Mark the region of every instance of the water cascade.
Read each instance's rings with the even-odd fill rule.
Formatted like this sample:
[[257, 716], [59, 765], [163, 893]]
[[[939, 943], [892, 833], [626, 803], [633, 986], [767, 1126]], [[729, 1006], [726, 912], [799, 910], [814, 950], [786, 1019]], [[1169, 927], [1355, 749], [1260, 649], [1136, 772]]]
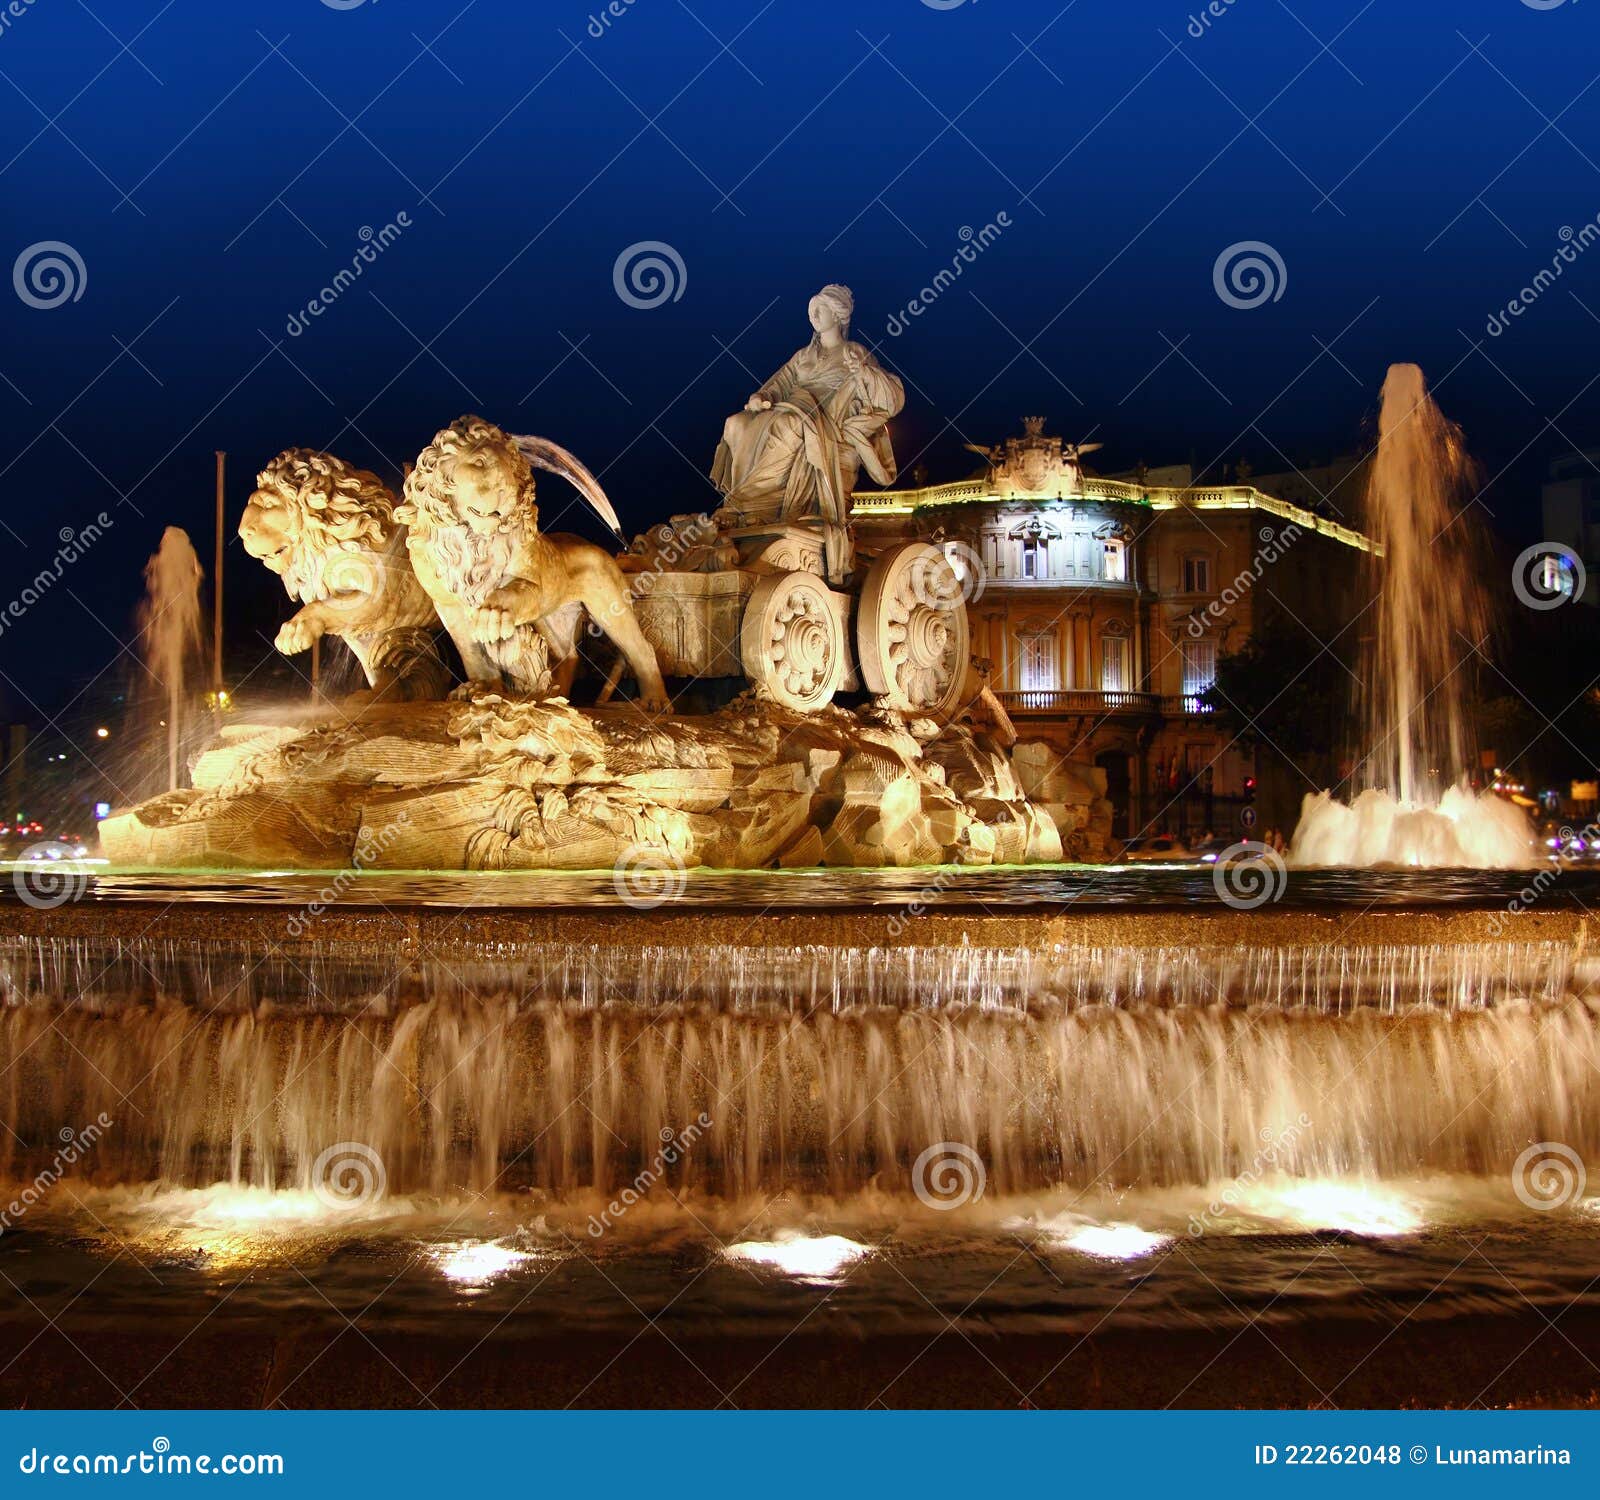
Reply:
[[[49, 1162], [63, 1121], [111, 1121], [75, 1171], [96, 1181], [307, 1189], [330, 1149], [353, 1142], [377, 1154], [390, 1194], [617, 1188], [688, 1132], [662, 1180], [698, 1192], [906, 1190], [916, 1157], [933, 1142], [965, 1142], [981, 1153], [996, 1192], [1108, 1183], [1141, 1186], [1206, 1183], [1244, 1170], [1268, 1149], [1278, 1170], [1310, 1176], [1502, 1171], [1528, 1141], [1562, 1140], [1581, 1153], [1600, 1152], [1600, 961], [1571, 944], [1201, 949], [906, 950], [858, 953], [830, 967], [834, 949], [747, 949], [716, 956], [684, 950], [539, 949], [362, 974], [325, 955], [326, 970], [303, 970], [292, 951], [259, 968], [239, 950], [11, 939], [0, 952], [0, 1109], [12, 1130], [0, 1147], [0, 1172], [24, 1179]], [[641, 973], [657, 994], [652, 1004], [634, 1002]]]

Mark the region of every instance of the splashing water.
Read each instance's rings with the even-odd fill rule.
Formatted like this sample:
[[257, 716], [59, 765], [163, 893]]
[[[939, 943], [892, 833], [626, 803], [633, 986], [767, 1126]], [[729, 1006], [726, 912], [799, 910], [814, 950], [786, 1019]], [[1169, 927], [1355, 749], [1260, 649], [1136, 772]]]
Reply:
[[138, 626], [146, 665], [166, 692], [168, 791], [175, 790], [179, 783], [180, 747], [186, 666], [202, 645], [199, 592], [203, 574], [188, 534], [178, 527], [166, 527], [157, 552], [149, 558], [145, 568], [146, 596], [138, 612]]
[[1461, 431], [1436, 406], [1417, 365], [1391, 365], [1381, 393], [1378, 443], [1367, 490], [1367, 526], [1382, 555], [1375, 608], [1376, 628], [1364, 653], [1361, 722], [1366, 752], [1355, 779], [1360, 792], [1348, 807], [1327, 792], [1305, 797], [1290, 860], [1300, 866], [1388, 864], [1523, 869], [1534, 864], [1535, 850], [1529, 820], [1492, 793], [1475, 794], [1460, 783], [1473, 763], [1474, 738], [1469, 710], [1470, 661], [1488, 633], [1489, 612], [1473, 558], [1474, 539], [1466, 509], [1474, 472]]

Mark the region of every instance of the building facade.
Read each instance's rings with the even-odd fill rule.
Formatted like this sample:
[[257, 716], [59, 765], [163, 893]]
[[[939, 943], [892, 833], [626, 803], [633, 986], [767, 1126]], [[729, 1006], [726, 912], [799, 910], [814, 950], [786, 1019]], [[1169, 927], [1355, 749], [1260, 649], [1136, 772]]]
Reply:
[[1324, 574], [1343, 571], [1370, 546], [1360, 533], [1248, 484], [1193, 487], [1184, 468], [1107, 479], [1084, 473], [1079, 450], [1044, 432], [1044, 419], [1028, 418], [1022, 434], [981, 453], [985, 471], [959, 483], [856, 494], [852, 505], [859, 547], [867, 555], [897, 539], [935, 540], [952, 560], [968, 600], [973, 655], [989, 663], [990, 683], [1024, 738], [1050, 742], [1075, 759], [1104, 769], [1118, 838], [1169, 831], [1189, 840], [1253, 828], [1258, 749], [1220, 723], [1201, 697], [1215, 680], [1218, 658], [1243, 646], [1269, 593], [1306, 617], [1325, 614]]
[[1543, 563], [1551, 576], [1533, 581], [1543, 592], [1573, 594], [1589, 605], [1600, 605], [1600, 450], [1572, 454], [1553, 461], [1542, 489], [1543, 536], [1546, 542], [1561, 544], [1581, 563], [1582, 573], [1566, 559], [1546, 553]]

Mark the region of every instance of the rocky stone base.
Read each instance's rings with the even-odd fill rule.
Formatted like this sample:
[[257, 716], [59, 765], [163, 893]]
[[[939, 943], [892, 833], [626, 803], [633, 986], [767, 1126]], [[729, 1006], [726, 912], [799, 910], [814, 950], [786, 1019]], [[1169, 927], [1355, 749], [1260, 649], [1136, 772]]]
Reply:
[[478, 690], [451, 702], [345, 704], [290, 722], [235, 723], [191, 766], [193, 786], [115, 814], [101, 823], [102, 850], [114, 863], [172, 868], [597, 869], [631, 863], [722, 868], [1016, 864], [1105, 857], [1109, 815], [1096, 768], [1065, 763], [1048, 746], [1019, 746], [1011, 756], [962, 727], [839, 708], [802, 716], [747, 695], [712, 715], [658, 719], [625, 705], [578, 709], [560, 700], [526, 701]]

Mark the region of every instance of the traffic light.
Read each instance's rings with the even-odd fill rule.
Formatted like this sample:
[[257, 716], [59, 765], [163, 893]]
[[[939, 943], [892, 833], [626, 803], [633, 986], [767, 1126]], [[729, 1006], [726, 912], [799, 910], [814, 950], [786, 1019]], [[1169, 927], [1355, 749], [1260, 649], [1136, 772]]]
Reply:
[[1247, 804], [1254, 803], [1257, 783], [1255, 776], [1247, 776], [1244, 781], [1243, 801]]

